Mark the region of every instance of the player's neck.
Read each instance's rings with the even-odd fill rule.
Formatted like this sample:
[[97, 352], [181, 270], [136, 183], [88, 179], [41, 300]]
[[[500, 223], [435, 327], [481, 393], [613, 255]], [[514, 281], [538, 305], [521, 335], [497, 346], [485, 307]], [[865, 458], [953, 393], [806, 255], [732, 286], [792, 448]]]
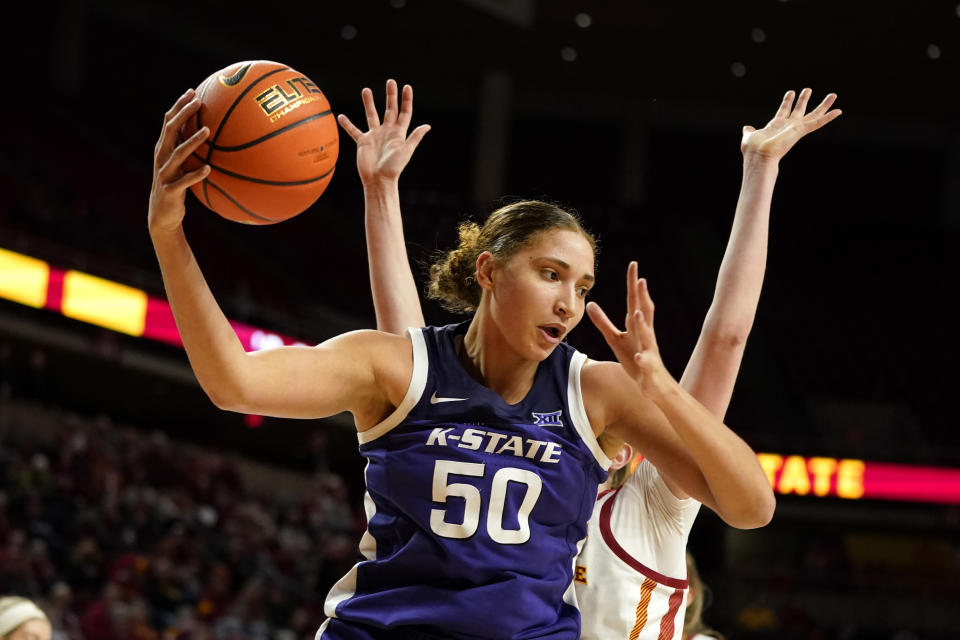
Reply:
[[513, 351], [502, 334], [490, 318], [478, 310], [470, 324], [458, 351], [460, 362], [473, 378], [499, 395], [509, 404], [520, 402], [526, 395], [532, 386], [539, 362], [523, 358]]

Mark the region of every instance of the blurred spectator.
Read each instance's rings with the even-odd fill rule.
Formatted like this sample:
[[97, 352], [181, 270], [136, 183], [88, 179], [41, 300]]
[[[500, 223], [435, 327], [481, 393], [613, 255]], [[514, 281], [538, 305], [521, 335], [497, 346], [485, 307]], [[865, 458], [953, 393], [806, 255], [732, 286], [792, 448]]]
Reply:
[[354, 563], [359, 531], [344, 479], [326, 470], [315, 476], [311, 492], [302, 499], [286, 502], [250, 490], [233, 458], [169, 440], [165, 435], [116, 426], [105, 414], [89, 422], [65, 415], [56, 431], [56, 440], [42, 445], [4, 438], [0, 452], [0, 584], [32, 597], [48, 597], [56, 640], [196, 640], [236, 638], [311, 638], [323, 617], [322, 600], [330, 586]]
[[36, 581], [30, 570], [27, 548], [28, 540], [25, 531], [21, 528], [15, 528], [8, 534], [6, 543], [0, 550], [0, 584], [4, 585], [5, 590], [18, 593], [34, 594], [38, 592]]
[[58, 581], [52, 587], [43, 607], [49, 618], [53, 629], [52, 640], [85, 640], [80, 624], [80, 620], [74, 611], [74, 604], [73, 591], [66, 582]]
[[0, 597], [0, 640], [51, 640], [51, 624], [46, 614], [37, 604], [30, 600], [19, 596]]
[[48, 400], [47, 394], [48, 390], [47, 375], [47, 355], [44, 349], [36, 346], [29, 355], [27, 377], [26, 381], [27, 385], [26, 394], [30, 397], [37, 400], [44, 401]]
[[12, 392], [13, 362], [12, 348], [8, 341], [0, 341], [0, 401], [3, 401], [10, 397]]

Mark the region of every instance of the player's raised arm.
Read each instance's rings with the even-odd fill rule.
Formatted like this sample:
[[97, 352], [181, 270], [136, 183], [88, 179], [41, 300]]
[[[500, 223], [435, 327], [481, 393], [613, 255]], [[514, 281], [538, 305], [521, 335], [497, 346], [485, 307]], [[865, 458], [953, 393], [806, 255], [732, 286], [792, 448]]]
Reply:
[[584, 398], [592, 424], [631, 444], [644, 453], [658, 469], [670, 476], [684, 492], [711, 508], [727, 523], [738, 528], [755, 528], [769, 523], [775, 507], [775, 498], [754, 451], [736, 434], [681, 386], [667, 371], [660, 357], [653, 328], [654, 306], [645, 281], [637, 278], [637, 264], [632, 261], [627, 270], [627, 314], [625, 331], [616, 327], [595, 302], [587, 304], [587, 312], [620, 362], [595, 362], [584, 368], [583, 377]]
[[413, 366], [409, 340], [375, 332], [355, 332], [334, 338], [316, 348], [288, 347], [247, 354], [209, 288], [186, 239], [182, 225], [185, 212], [185, 189], [205, 178], [209, 171], [207, 167], [184, 173], [182, 163], [209, 134], [205, 127], [183, 142], [178, 142], [181, 126], [200, 106], [192, 89], [184, 94], [165, 116], [163, 128], [155, 150], [154, 174], [149, 206], [148, 227], [162, 273], [164, 285], [188, 358], [201, 386], [215, 404], [223, 409], [286, 417], [315, 418], [352, 410], [361, 429], [376, 423], [400, 402]]
[[424, 324], [418, 293], [406, 251], [400, 207], [398, 183], [400, 174], [430, 126], [422, 124], [407, 135], [412, 116], [413, 88], [405, 84], [399, 102], [397, 83], [391, 79], [386, 82], [386, 103], [382, 123], [378, 115], [372, 91], [366, 87], [361, 93], [368, 129], [365, 133], [354, 125], [345, 114], [337, 119], [347, 133], [357, 144], [357, 165], [364, 191], [365, 211], [365, 225], [371, 285], [378, 330], [402, 335], [409, 326], [419, 327]]
[[730, 236], [720, 268], [714, 296], [697, 343], [681, 379], [681, 385], [717, 416], [723, 418], [729, 405], [747, 340], [753, 324], [764, 277], [768, 245], [769, 221], [772, 198], [781, 159], [800, 138], [822, 127], [840, 115], [840, 109], [830, 109], [837, 96], [829, 93], [815, 110], [805, 113], [812, 90], [804, 88], [798, 95], [793, 91], [787, 92], [773, 118], [760, 130], [745, 125], [742, 136], [743, 176]]
[[[837, 96], [829, 93], [815, 110], [805, 113], [811, 90], [805, 89], [798, 95], [793, 91], [787, 92], [773, 118], [759, 131], [748, 125], [743, 128], [741, 146], [744, 162], [742, 185], [729, 241], [721, 266], [714, 298], [705, 320], [700, 336], [679, 385], [708, 410], [722, 420], [730, 401], [744, 352], [746, 341], [752, 327], [762, 286], [766, 261], [770, 208], [780, 160], [800, 138], [820, 128], [840, 115], [840, 110], [830, 109]], [[660, 468], [664, 481], [678, 498], [688, 497], [680, 482], [674, 479], [676, 465]]]

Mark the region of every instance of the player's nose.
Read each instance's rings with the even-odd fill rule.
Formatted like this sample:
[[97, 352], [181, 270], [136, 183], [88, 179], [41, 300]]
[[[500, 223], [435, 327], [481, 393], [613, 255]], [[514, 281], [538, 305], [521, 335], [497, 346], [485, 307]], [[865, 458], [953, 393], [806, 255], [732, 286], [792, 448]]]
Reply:
[[554, 310], [557, 315], [564, 319], [574, 316], [576, 291], [573, 287], [561, 287], [562, 293], [559, 294], [555, 302]]

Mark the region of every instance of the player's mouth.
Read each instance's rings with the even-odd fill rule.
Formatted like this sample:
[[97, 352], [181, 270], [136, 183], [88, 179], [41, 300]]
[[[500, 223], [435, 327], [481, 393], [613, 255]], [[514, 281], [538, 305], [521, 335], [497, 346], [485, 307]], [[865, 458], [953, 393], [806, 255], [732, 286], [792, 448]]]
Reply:
[[542, 325], [537, 328], [546, 340], [552, 344], [556, 344], [560, 342], [564, 335], [565, 331], [563, 325], [551, 324], [547, 325]]

